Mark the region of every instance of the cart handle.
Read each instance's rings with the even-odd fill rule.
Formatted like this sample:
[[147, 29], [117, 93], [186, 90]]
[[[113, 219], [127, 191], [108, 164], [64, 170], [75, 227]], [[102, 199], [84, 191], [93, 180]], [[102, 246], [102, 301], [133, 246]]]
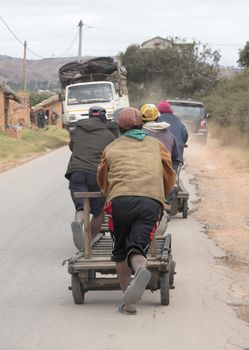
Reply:
[[84, 217], [84, 233], [83, 237], [84, 247], [84, 257], [87, 259], [91, 259], [91, 240], [90, 219], [90, 203], [89, 198], [94, 198], [103, 197], [103, 193], [101, 192], [74, 192], [74, 197], [77, 198], [83, 198], [84, 205], [84, 209], [83, 213]]
[[104, 196], [102, 192], [74, 192], [74, 197], [77, 198], [95, 198], [102, 197]]

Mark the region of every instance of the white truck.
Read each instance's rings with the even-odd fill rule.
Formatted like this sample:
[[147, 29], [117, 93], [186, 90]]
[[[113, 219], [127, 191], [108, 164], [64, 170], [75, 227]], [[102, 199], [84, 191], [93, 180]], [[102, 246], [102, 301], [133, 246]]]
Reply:
[[107, 118], [109, 121], [113, 121], [113, 113], [117, 110], [129, 106], [129, 102], [126, 78], [126, 71], [124, 67], [119, 65], [112, 57], [99, 57], [83, 62], [79, 62], [77, 61], [68, 63], [59, 69], [59, 75], [61, 86], [61, 92], [63, 104], [64, 120], [67, 128], [72, 129], [76, 122], [81, 119], [88, 118], [88, 111], [91, 106], [96, 105], [100, 106], [106, 109], [107, 113]]

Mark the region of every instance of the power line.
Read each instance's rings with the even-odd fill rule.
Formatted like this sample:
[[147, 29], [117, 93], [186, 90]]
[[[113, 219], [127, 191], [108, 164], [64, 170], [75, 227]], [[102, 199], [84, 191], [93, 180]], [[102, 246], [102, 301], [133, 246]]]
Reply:
[[[18, 42], [22, 44], [23, 47], [25, 43], [25, 42], [20, 39], [9, 26], [6, 22], [2, 17], [1, 15], [0, 18], [6, 27], [9, 31], [15, 38]], [[27, 47], [27, 50], [34, 54], [36, 56], [41, 58], [45, 58], [40, 55], [34, 52], [34, 51]]]
[[74, 44], [76, 40], [78, 37], [78, 31], [75, 36], [67, 49], [63, 51], [63, 53], [55, 57], [60, 57], [64, 56], [67, 52], [68, 51], [69, 51]]
[[21, 39], [20, 40], [17, 36], [8, 25], [2, 17], [1, 15], [0, 18], [4, 24], [10, 32], [16, 39], [17, 41], [23, 45], [24, 45], [24, 43]]
[[108, 31], [113, 32], [119, 33], [121, 34], [130, 35], [134, 37], [135, 36], [143, 38], [147, 38], [148, 37], [147, 35], [143, 35], [131, 33], [125, 32], [120, 31], [111, 29], [110, 28], [100, 27], [89, 24], [84, 24], [90, 27], [88, 28], [94, 28]]
[[[2, 17], [1, 15], [0, 18], [1, 20], [9, 31], [19, 43], [21, 43], [23, 47], [25, 44], [25, 42], [20, 39], [10, 27]], [[57, 57], [62, 57], [67, 51], [71, 49], [71, 48], [75, 42], [78, 36], [78, 31], [70, 44], [61, 54], [56, 56]], [[28, 47], [25, 48], [34, 55], [40, 58], [44, 59], [47, 57], [42, 56], [34, 51]]]
[[[57, 35], [53, 36], [53, 39], [57, 39], [61, 37], [62, 36], [63, 36], [67, 33], [71, 32], [75, 32], [75, 24], [74, 27], [70, 26], [71, 27], [66, 29], [68, 30], [64, 30], [62, 31]], [[47, 37], [46, 36], [42, 38], [42, 40], [46, 40], [51, 39], [51, 36]]]

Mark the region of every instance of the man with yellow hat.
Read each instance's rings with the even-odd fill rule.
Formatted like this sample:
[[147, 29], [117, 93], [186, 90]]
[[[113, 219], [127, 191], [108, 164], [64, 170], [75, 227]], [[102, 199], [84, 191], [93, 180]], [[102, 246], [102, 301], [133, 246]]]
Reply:
[[162, 122], [157, 122], [158, 118], [160, 117], [160, 113], [157, 108], [154, 104], [144, 104], [140, 110], [142, 114], [143, 130], [149, 135], [156, 138], [164, 144], [170, 152], [173, 166], [174, 170], [175, 169], [178, 157], [178, 150], [176, 140], [173, 134], [169, 130], [170, 124], [164, 121]]

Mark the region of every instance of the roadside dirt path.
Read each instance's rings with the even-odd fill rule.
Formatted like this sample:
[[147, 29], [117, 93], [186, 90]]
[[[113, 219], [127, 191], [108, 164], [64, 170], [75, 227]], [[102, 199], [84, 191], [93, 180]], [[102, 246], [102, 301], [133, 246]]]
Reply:
[[234, 272], [234, 280], [231, 286], [232, 293], [239, 297], [244, 301], [239, 305], [234, 305], [240, 318], [249, 322], [249, 168], [241, 164], [240, 160], [231, 157], [228, 149], [219, 147], [217, 140], [210, 139], [207, 146], [191, 143], [190, 142], [185, 154], [187, 169], [194, 177], [193, 181], [197, 187], [200, 200], [197, 205], [197, 209], [192, 215], [206, 226], [208, 235], [215, 241], [217, 245], [225, 251], [226, 257], [222, 260], [229, 265]]

